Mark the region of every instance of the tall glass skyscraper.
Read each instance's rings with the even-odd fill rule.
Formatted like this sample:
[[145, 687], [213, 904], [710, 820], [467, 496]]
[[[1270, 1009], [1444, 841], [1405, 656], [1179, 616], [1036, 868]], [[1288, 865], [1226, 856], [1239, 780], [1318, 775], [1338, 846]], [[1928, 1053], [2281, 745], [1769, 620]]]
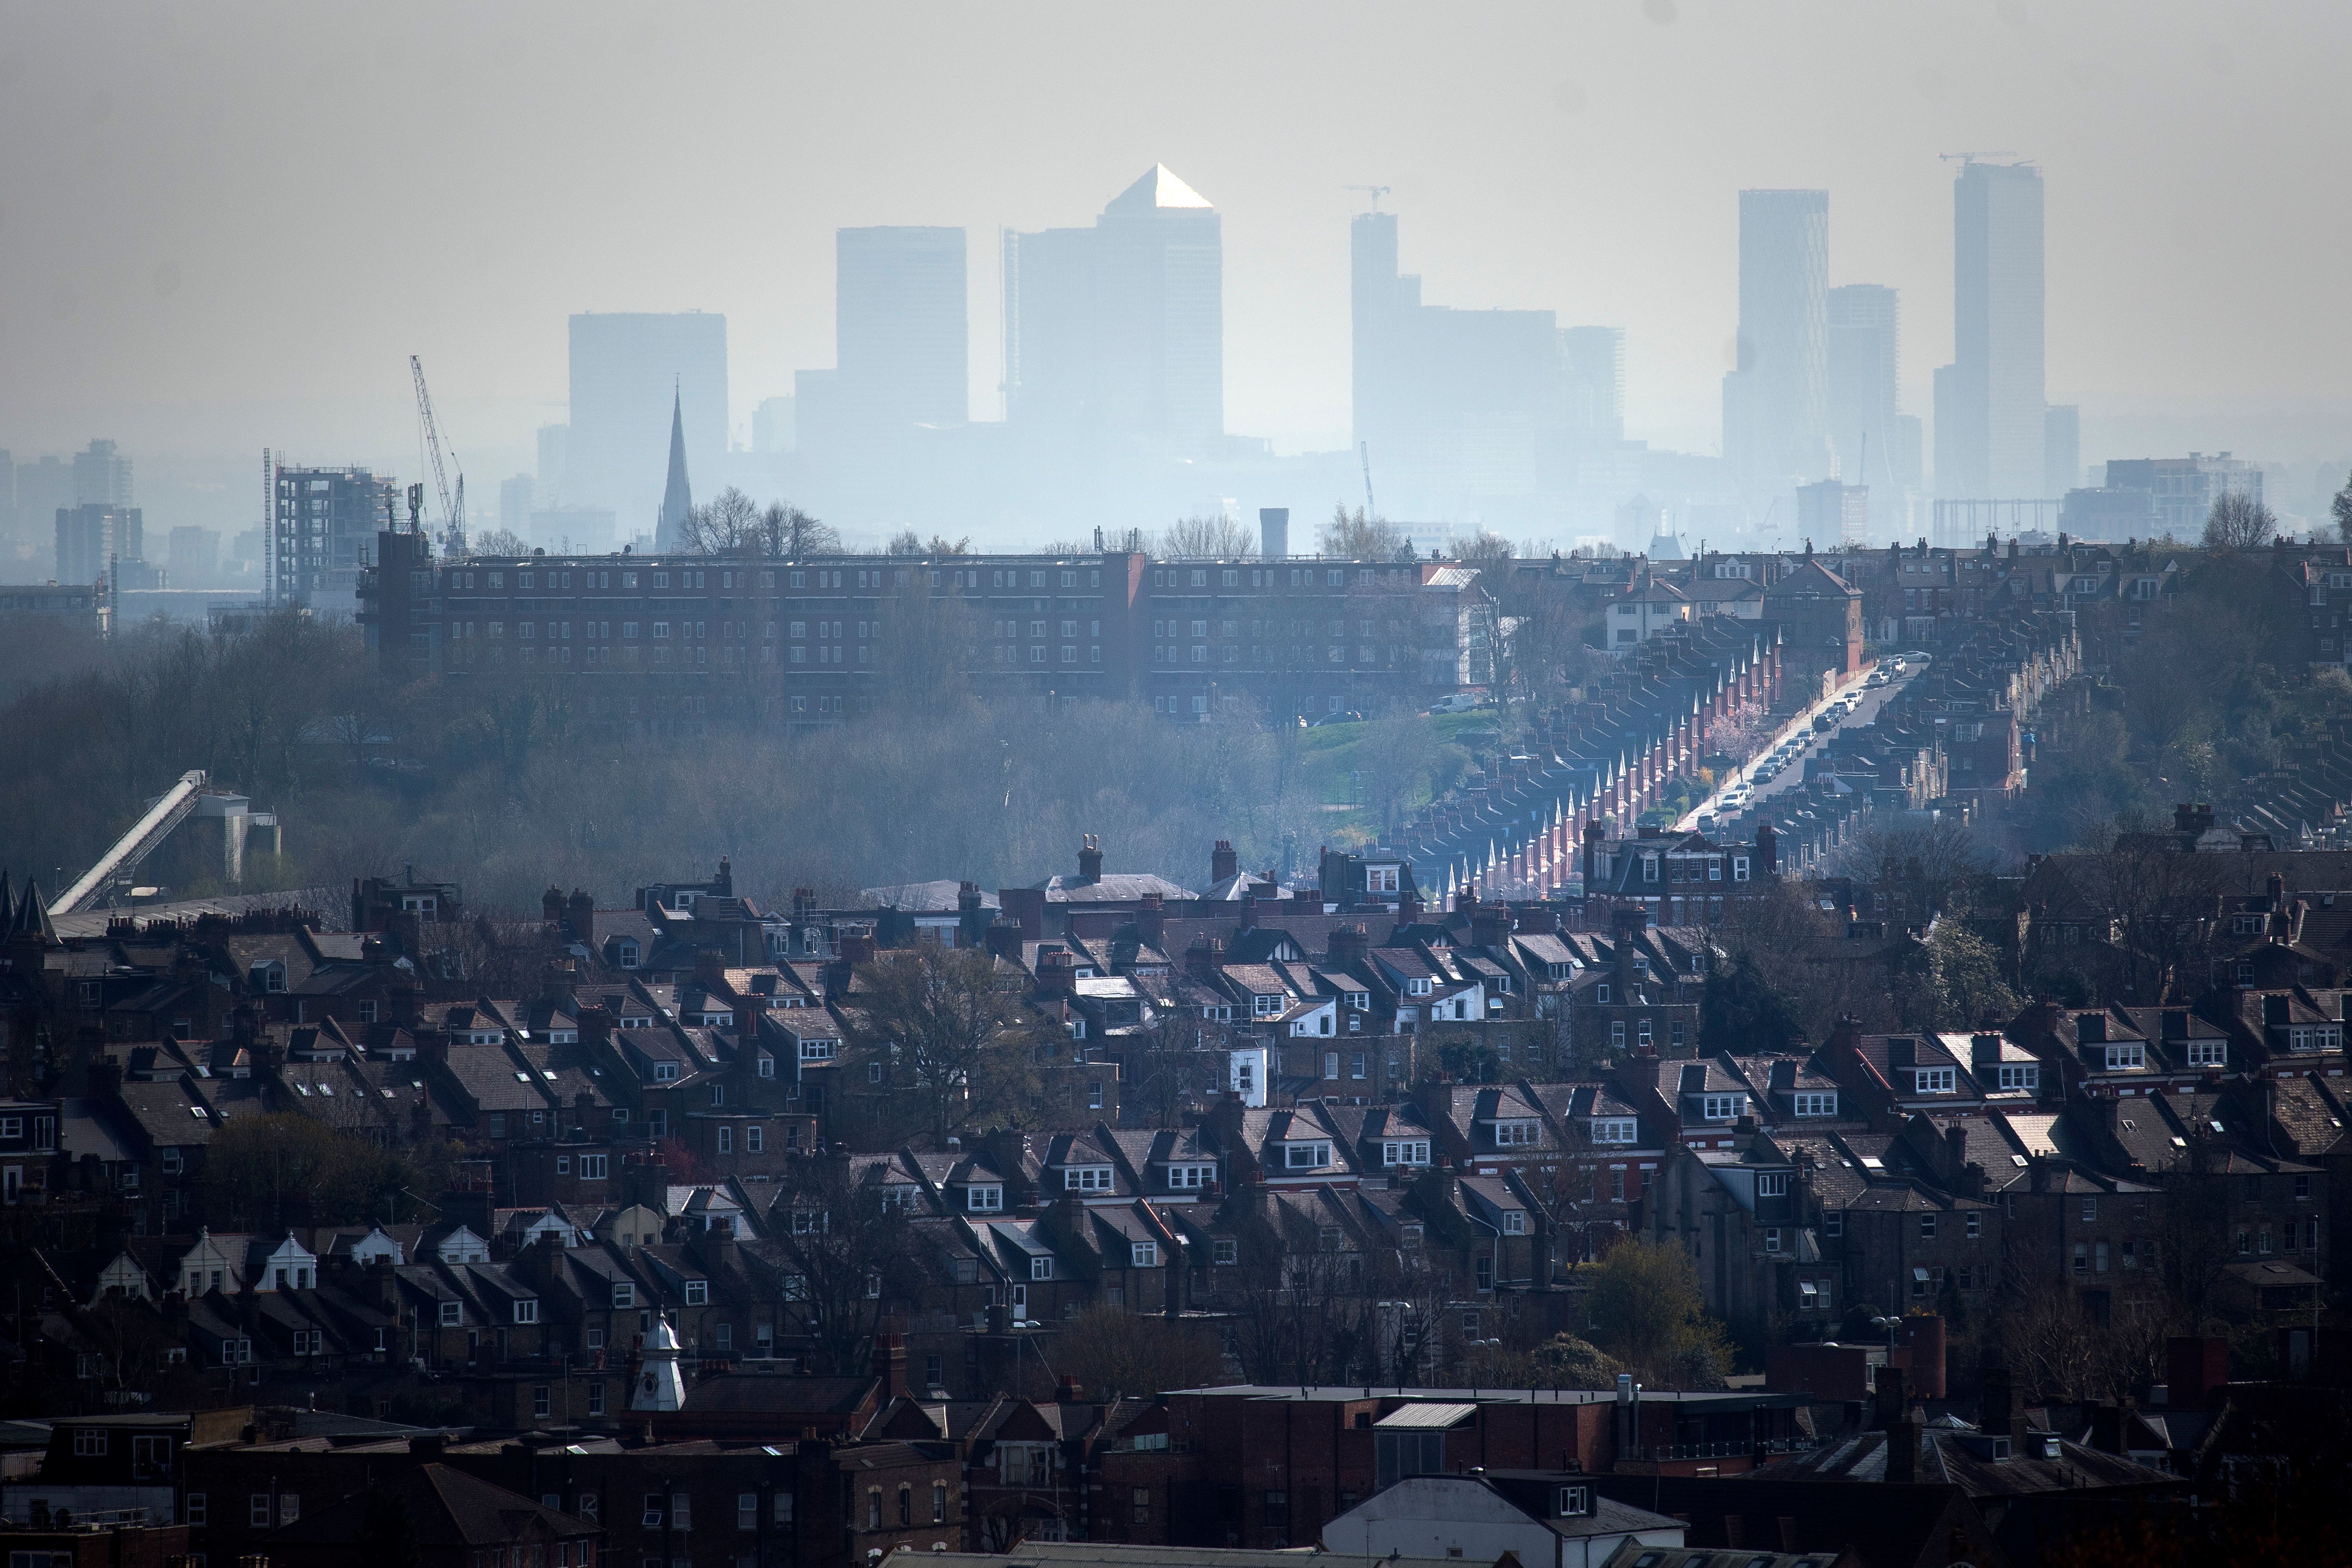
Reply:
[[2040, 496], [2045, 482], [2043, 183], [2036, 166], [1965, 162], [1955, 187], [1955, 359], [1935, 375], [1937, 493], [1948, 498], [2021, 498]]
[[1739, 309], [1736, 365], [1724, 382], [1724, 451], [1735, 472], [1751, 486], [1772, 489], [1825, 476], [1828, 470], [1826, 326], [1828, 193], [1818, 190], [1751, 190], [1739, 193]]
[[1108, 204], [1092, 228], [1006, 234], [1004, 241], [1005, 382], [1008, 420], [1034, 430], [1153, 436], [1181, 446], [1223, 436], [1222, 222], [1213, 204], [1163, 166], [1156, 166]]

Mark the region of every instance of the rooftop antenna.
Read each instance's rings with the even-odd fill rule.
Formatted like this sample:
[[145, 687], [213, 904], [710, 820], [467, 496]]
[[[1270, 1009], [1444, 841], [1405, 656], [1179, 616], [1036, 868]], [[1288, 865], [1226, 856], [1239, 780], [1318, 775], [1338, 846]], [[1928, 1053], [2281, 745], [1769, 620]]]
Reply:
[[1379, 516], [1373, 497], [1372, 483], [1369, 461], [1369, 442], [1360, 442], [1360, 451], [1366, 497], [1366, 517], [1368, 522], [1377, 520]]
[[1378, 203], [1380, 198], [1391, 192], [1391, 187], [1384, 185], [1362, 184], [1349, 184], [1341, 188], [1366, 193], [1370, 212], [1379, 212]]

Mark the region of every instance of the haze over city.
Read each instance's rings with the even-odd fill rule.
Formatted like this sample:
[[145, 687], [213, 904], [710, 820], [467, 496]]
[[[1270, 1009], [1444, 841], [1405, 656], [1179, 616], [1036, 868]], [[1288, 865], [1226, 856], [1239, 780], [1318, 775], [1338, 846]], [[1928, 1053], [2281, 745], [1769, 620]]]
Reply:
[[[413, 475], [419, 462], [406, 356], [421, 354], [479, 516], [501, 479], [535, 468], [534, 431], [564, 419], [569, 314], [702, 309], [727, 318], [727, 439], [751, 447], [754, 407], [834, 361], [834, 231], [866, 225], [961, 225], [968, 235], [970, 417], [1003, 418], [1000, 232], [1085, 224], [1143, 170], [1162, 163], [1216, 206], [1223, 224], [1224, 429], [1287, 453], [1352, 453], [1347, 225], [1377, 184], [1429, 304], [1533, 308], [1623, 329], [1625, 434], [1674, 452], [1719, 451], [1722, 376], [1738, 324], [1738, 192], [1758, 186], [1828, 192], [1828, 278], [1901, 291], [1903, 406], [1928, 416], [1930, 371], [1951, 358], [1953, 166], [1938, 155], [1998, 151], [2037, 162], [2047, 183], [2048, 401], [2081, 406], [2084, 465], [2180, 446], [2301, 465], [2340, 456], [2347, 318], [2333, 296], [2349, 234], [2327, 74], [2352, 26], [2336, 6], [1808, 5], [1765, 16], [1735, 5], [1655, 3], [1430, 18], [1418, 9], [1210, 8], [1171, 16], [1040, 7], [985, 16], [956, 8], [435, 7], [327, 17], [307, 7], [18, 6], [1, 50], [0, 439], [22, 462], [107, 435], [141, 461], [149, 525], [250, 526], [260, 448]], [[1317, 510], [1362, 495], [1321, 473], [1236, 498]], [[1475, 497], [1454, 497], [1446, 521], [1483, 516]], [[1514, 534], [1601, 532], [1513, 521]], [[877, 537], [891, 517], [839, 518]]]

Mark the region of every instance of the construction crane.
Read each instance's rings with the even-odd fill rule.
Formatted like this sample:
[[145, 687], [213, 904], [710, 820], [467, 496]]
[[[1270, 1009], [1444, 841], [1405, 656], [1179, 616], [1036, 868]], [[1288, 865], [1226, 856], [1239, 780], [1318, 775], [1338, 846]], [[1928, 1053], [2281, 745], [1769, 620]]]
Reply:
[[2016, 158], [2021, 155], [2012, 152], [2005, 151], [1948, 152], [1937, 154], [1939, 161], [1949, 162], [1957, 161], [1965, 164], [1975, 161], [2000, 158]]
[[1366, 497], [1366, 517], [1368, 521], [1377, 521], [1379, 516], [1373, 497], [1372, 483], [1369, 461], [1369, 441], [1360, 443], [1360, 451]]
[[1378, 212], [1378, 199], [1390, 193], [1391, 187], [1383, 185], [1361, 184], [1351, 184], [1341, 187], [1346, 190], [1366, 193], [1372, 212]]
[[[446, 476], [437, 425], [419, 357], [412, 355], [411, 363], [423, 438], [428, 452], [447, 533], [461, 538], [464, 531], [464, 477], [461, 468], [454, 498]], [[451, 463], [456, 462], [454, 452], [450, 453]]]

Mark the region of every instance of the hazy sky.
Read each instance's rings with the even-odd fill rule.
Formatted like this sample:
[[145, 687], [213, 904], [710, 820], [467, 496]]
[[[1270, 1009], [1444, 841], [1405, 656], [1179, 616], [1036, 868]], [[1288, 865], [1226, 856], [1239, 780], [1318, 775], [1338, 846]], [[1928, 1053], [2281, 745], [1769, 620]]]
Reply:
[[961, 224], [971, 233], [974, 414], [996, 413], [996, 229], [1082, 223], [1154, 161], [1166, 162], [1223, 213], [1228, 424], [1296, 450], [1347, 439], [1347, 183], [1381, 183], [1431, 303], [1539, 307], [1626, 329], [1633, 433], [1711, 451], [1734, 308], [1738, 189], [1821, 185], [1831, 192], [1831, 282], [1884, 282], [1903, 290], [1906, 399], [1915, 411], [1950, 344], [1950, 172], [1937, 153], [2000, 150], [2038, 158], [2048, 178], [2049, 395], [2087, 409], [2299, 411], [2326, 436], [2352, 353], [2352, 207], [2342, 70], [2352, 46], [2352, 5], [2335, 4], [1763, 4], [1684, 0], [1528, 4], [855, 5], [147, 4], [0, 2], [0, 443], [22, 456], [110, 433], [150, 453], [252, 452], [415, 464], [405, 356], [419, 351], [478, 487], [526, 464], [530, 429], [562, 416], [568, 311], [708, 308], [729, 317], [735, 423], [801, 368], [832, 363], [832, 231], [845, 224]]

